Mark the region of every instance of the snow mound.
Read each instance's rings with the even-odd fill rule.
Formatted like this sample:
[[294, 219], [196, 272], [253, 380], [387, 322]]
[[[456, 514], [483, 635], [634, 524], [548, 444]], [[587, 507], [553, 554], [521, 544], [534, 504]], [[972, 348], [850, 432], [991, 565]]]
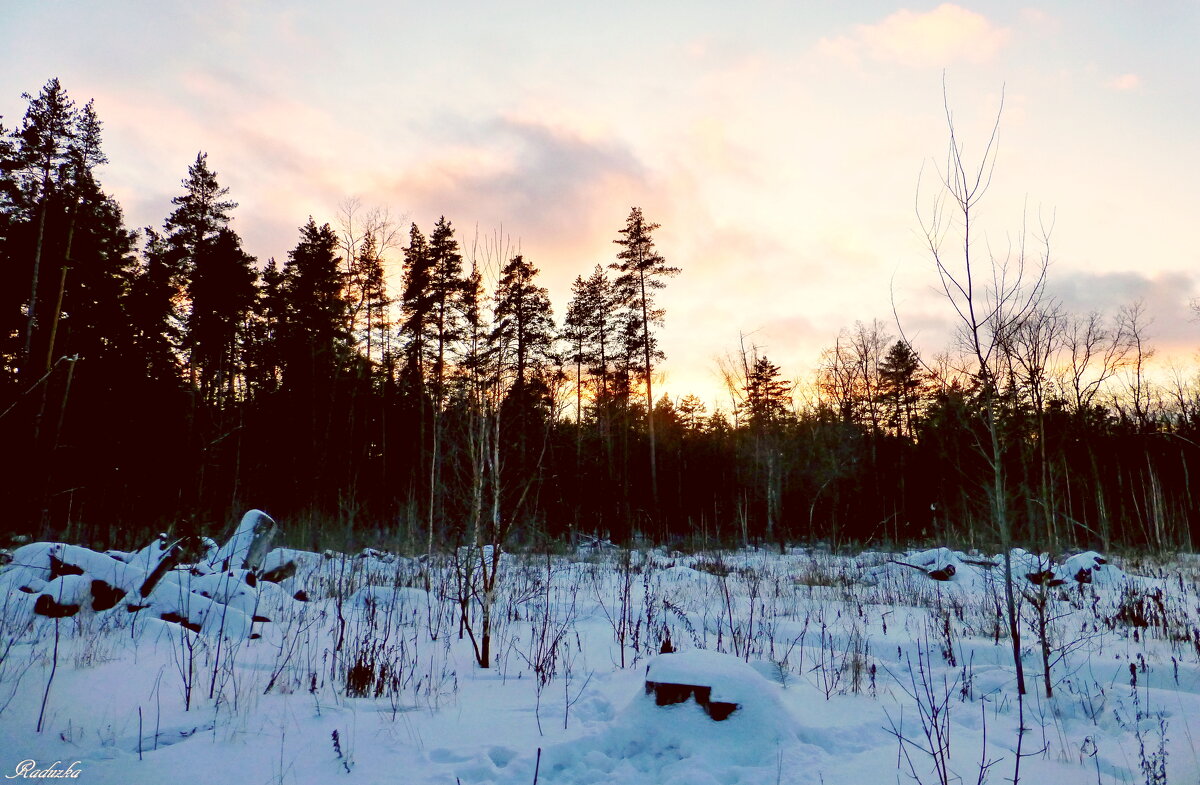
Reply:
[[[795, 721], [779, 699], [778, 688], [737, 657], [708, 651], [694, 650], [656, 656], [647, 667], [647, 680], [707, 685], [713, 688], [713, 700], [737, 702], [741, 707], [724, 721], [714, 721], [694, 700], [658, 707], [653, 694], [639, 694], [600, 733], [547, 748], [541, 762], [541, 777], [552, 783], [612, 783], [649, 782], [693, 785], [712, 782], [742, 785], [776, 782], [781, 765], [785, 776], [800, 750]], [[718, 781], [710, 772], [722, 772]]]
[[[891, 584], [907, 585], [915, 579], [928, 580], [946, 586], [969, 591], [992, 590], [1004, 584], [1004, 554], [985, 556], [940, 547], [918, 551], [913, 551], [868, 570], [862, 581], [868, 585]], [[1050, 587], [1093, 583], [1108, 588], [1117, 589], [1140, 580], [1111, 564], [1100, 554], [1094, 551], [1081, 552], [1057, 561], [1048, 554], [1031, 552], [1015, 547], [1010, 553], [1011, 573], [1014, 583], [1021, 585], [1046, 585]]]

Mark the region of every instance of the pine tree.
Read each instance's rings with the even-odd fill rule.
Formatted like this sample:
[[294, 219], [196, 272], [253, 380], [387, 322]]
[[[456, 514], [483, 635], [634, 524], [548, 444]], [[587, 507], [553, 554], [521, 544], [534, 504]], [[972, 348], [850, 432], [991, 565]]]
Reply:
[[204, 242], [197, 253], [194, 272], [187, 286], [187, 293], [191, 306], [186, 325], [185, 348], [202, 397], [208, 403], [223, 408], [235, 400], [235, 383], [244, 370], [239, 351], [246, 339], [247, 318], [254, 304], [256, 275], [253, 265], [255, 260], [242, 249], [240, 238], [228, 227], [219, 230], [215, 238]]
[[[3, 124], [3, 115], [0, 115], [0, 228], [6, 228], [14, 216], [16, 210], [18, 191], [14, 172], [17, 166], [15, 158], [16, 149], [13, 132]], [[7, 238], [7, 232], [0, 231], [0, 238]]]
[[[61, 346], [56, 346], [63, 301], [80, 303], [68, 287], [68, 272], [74, 264], [73, 246], [79, 233], [98, 231], [127, 246], [110, 257], [118, 269], [127, 262], [128, 236], [123, 229], [119, 207], [99, 189], [93, 171], [107, 161], [101, 148], [101, 125], [91, 101], [77, 111], [57, 80], [51, 80], [36, 98], [24, 97], [31, 102], [20, 130], [12, 135], [0, 129], [0, 293], [0, 367], [16, 368], [18, 356], [30, 372], [46, 373]], [[94, 277], [98, 260], [93, 259], [84, 277]], [[105, 268], [106, 274], [121, 275], [123, 271]], [[114, 308], [119, 300], [112, 296], [108, 301]], [[32, 294], [28, 301], [22, 297], [23, 291]], [[84, 323], [76, 318], [76, 328]]]
[[282, 365], [281, 348], [287, 309], [283, 287], [284, 276], [275, 259], [271, 257], [255, 281], [255, 293], [245, 335], [245, 371], [248, 396], [258, 398], [278, 391]]
[[427, 512], [428, 539], [427, 548], [432, 553], [436, 521], [439, 507], [442, 455], [442, 416], [447, 387], [447, 361], [463, 334], [462, 295], [466, 284], [462, 275], [462, 257], [450, 222], [442, 215], [431, 233], [427, 250], [428, 292], [429, 313], [428, 319], [431, 374], [430, 385], [433, 394], [432, 443], [429, 470], [429, 504]]
[[70, 146], [64, 195], [66, 204], [66, 226], [55, 290], [56, 294], [49, 316], [49, 325], [43, 367], [49, 373], [55, 352], [58, 329], [67, 290], [68, 273], [76, 261], [73, 257], [76, 231], [81, 222], [93, 224], [97, 218], [102, 221], [114, 219], [117, 233], [124, 233], [119, 207], [100, 191], [94, 175], [95, 169], [108, 162], [101, 145], [101, 124], [96, 114], [92, 100], [74, 115], [74, 129]]
[[[220, 374], [220, 356], [233, 347], [236, 336], [221, 325], [238, 324], [248, 308], [253, 275], [246, 279], [252, 260], [241, 251], [239, 239], [234, 234], [225, 235], [220, 252], [215, 249], [221, 233], [226, 230], [236, 203], [227, 199], [228, 189], [218, 185], [215, 172], [208, 168], [207, 154], [201, 151], [188, 169], [188, 176], [181, 183], [185, 193], [172, 199], [175, 208], [164, 224], [167, 253], [165, 259], [173, 286], [179, 287], [172, 296], [184, 325], [180, 347], [186, 356], [192, 384], [200, 387], [206, 401], [217, 403], [213, 383]], [[199, 268], [213, 265], [213, 270]]]
[[465, 283], [462, 272], [462, 259], [451, 223], [442, 215], [431, 233], [428, 246], [428, 295], [430, 304], [429, 327], [431, 342], [431, 378], [436, 407], [440, 408], [444, 399], [448, 359], [462, 334], [461, 296]]
[[515, 476], [526, 482], [532, 482], [536, 473], [529, 443], [545, 432], [548, 418], [549, 370], [552, 359], [555, 331], [548, 291], [534, 283], [539, 270], [518, 253], [503, 267], [495, 299], [495, 324], [493, 342], [500, 350], [501, 370], [512, 379], [504, 404], [502, 418], [515, 436], [509, 446], [514, 454], [511, 463]]
[[278, 333], [281, 382], [277, 405], [272, 407], [277, 432], [273, 436], [291, 464], [280, 467], [291, 494], [318, 509], [331, 503], [330, 497], [342, 490], [341, 478], [354, 475], [346, 450], [351, 422], [347, 406], [341, 405], [338, 396], [352, 360], [346, 314], [349, 305], [345, 298], [345, 273], [335, 233], [328, 224], [318, 226], [310, 216], [282, 269], [279, 294], [283, 311]]
[[15, 383], [19, 359], [18, 340], [23, 324], [20, 313], [23, 293], [27, 289], [18, 270], [18, 264], [14, 258], [13, 231], [19, 219], [18, 208], [18, 191], [15, 176], [15, 146], [10, 131], [0, 121], [0, 400], [8, 400], [7, 388]]
[[572, 295], [563, 323], [562, 337], [568, 346], [568, 359], [575, 367], [576, 409], [576, 448], [578, 454], [580, 447], [583, 405], [583, 367], [585, 360], [585, 352], [591, 337], [590, 330], [591, 316], [586, 302], [587, 285], [582, 276], [577, 276], [572, 285]]
[[30, 260], [29, 297], [25, 304], [26, 313], [21, 365], [25, 374], [32, 378], [42, 373], [34, 361], [34, 335], [43, 306], [41, 300], [41, 280], [48, 221], [54, 205], [70, 175], [72, 144], [76, 127], [75, 105], [56, 77], [47, 82], [36, 98], [26, 93], [21, 97], [30, 102], [23, 119], [14, 136], [17, 142], [12, 164], [18, 213], [23, 213], [23, 222], [34, 227]]
[[652, 328], [663, 324], [664, 311], [656, 307], [653, 293], [665, 287], [664, 278], [679, 274], [680, 269], [666, 265], [665, 259], [655, 250], [652, 234], [660, 225], [645, 221], [640, 207], [633, 207], [624, 229], [620, 230], [621, 237], [613, 242], [623, 247], [617, 255], [618, 262], [610, 266], [621, 273], [614, 284], [625, 306], [627, 314], [627, 347], [640, 354], [641, 368], [635, 366], [630, 369], [641, 373], [646, 390], [646, 411], [650, 448], [650, 470], [652, 493], [657, 501], [657, 467], [652, 382], [654, 360], [663, 358], [652, 333]]
[[615, 361], [620, 352], [618, 347], [621, 324], [616, 292], [604, 268], [597, 264], [592, 275], [582, 281], [582, 285], [575, 293], [570, 306], [573, 314], [570, 318], [576, 320], [582, 338], [581, 361], [593, 379], [595, 389], [593, 394], [599, 408], [609, 404], [609, 383]]
[[[572, 296], [564, 322], [566, 329], [564, 336], [570, 343], [576, 368], [576, 408], [577, 429], [576, 450], [578, 456], [582, 452], [583, 426], [586, 389], [591, 386], [592, 410], [600, 439], [603, 445], [609, 476], [613, 470], [614, 448], [611, 428], [614, 398], [612, 394], [618, 340], [619, 316], [613, 285], [602, 266], [596, 265], [592, 274], [586, 278], [578, 277], [572, 291]], [[591, 381], [584, 381], [585, 372]]]
[[139, 368], [127, 362], [132, 336], [124, 306], [132, 259], [133, 235], [125, 229], [119, 206], [99, 188], [94, 170], [106, 161], [101, 146], [101, 125], [92, 102], [78, 110], [57, 80], [50, 80], [36, 97], [24, 96], [29, 105], [18, 132], [0, 131], [0, 307], [0, 397], [8, 404], [7, 386], [20, 372], [39, 384], [20, 386], [31, 393], [14, 397], [20, 412], [0, 434], [0, 439], [25, 455], [21, 472], [12, 476], [22, 498], [5, 506], [13, 510], [13, 518], [49, 531], [62, 490], [91, 483], [76, 461], [62, 461], [59, 453], [67, 427], [73, 452], [83, 453], [94, 444], [112, 445], [111, 438], [90, 439], [88, 434], [106, 429], [101, 425], [70, 430], [69, 412], [83, 422], [125, 422], [111, 404], [136, 386]]
[[390, 353], [389, 338], [391, 327], [389, 309], [391, 301], [387, 293], [382, 260], [374, 234], [368, 234], [358, 250], [354, 271], [356, 281], [357, 309], [361, 316], [358, 327], [361, 333], [355, 337], [365, 348], [364, 355], [369, 363], [375, 363], [377, 355], [381, 363], [386, 362]]
[[132, 349], [134, 327], [128, 307], [128, 295], [136, 269], [136, 234], [125, 228], [120, 205], [97, 188], [83, 195], [77, 207], [69, 257], [64, 254], [66, 264], [58, 282], [61, 306], [55, 307], [45, 356], [77, 356], [89, 362], [112, 362], [127, 370], [136, 353]]
[[231, 218], [230, 211], [237, 207], [237, 202], [225, 199], [230, 189], [221, 187], [217, 182], [216, 173], [208, 168], [207, 153], [199, 151], [195, 162], [189, 166], [187, 178], [181, 183], [185, 193], [172, 199], [172, 204], [177, 207], [167, 219], [164, 226], [168, 242], [173, 250], [174, 256], [184, 275], [190, 275], [203, 245], [214, 240], [218, 232], [227, 226]]
[[365, 362], [363, 367], [371, 378], [376, 365], [384, 366], [386, 373], [390, 374], [392, 362], [390, 341], [392, 324], [389, 313], [390, 299], [386, 291], [383, 263], [384, 255], [396, 244], [397, 236], [396, 228], [387, 211], [379, 208], [364, 211], [358, 198], [349, 198], [341, 202], [338, 210], [337, 227], [340, 251], [346, 263], [346, 298], [349, 304], [347, 315], [348, 328]]
[[108, 163], [108, 159], [102, 149], [102, 124], [95, 110], [94, 100], [89, 100], [75, 116], [73, 139], [69, 153], [75, 176], [92, 175], [97, 167]]
[[433, 297], [431, 289], [431, 257], [427, 240], [415, 222], [410, 227], [409, 245], [404, 249], [403, 280], [401, 307], [402, 319], [399, 332], [404, 358], [403, 376], [409, 389], [419, 394], [424, 389], [425, 377], [425, 360], [428, 354], [428, 343], [433, 305]]
[[165, 238], [152, 227], [145, 227], [140, 262], [132, 280], [128, 307], [134, 327], [137, 355], [145, 360], [147, 376], [160, 381], [178, 380], [180, 363], [176, 350], [182, 335], [181, 303], [183, 284], [176, 265], [171, 261], [171, 250]]
[[697, 432], [703, 428], [704, 416], [707, 409], [706, 405], [696, 396], [691, 393], [683, 397], [677, 407], [681, 423], [688, 432]]
[[492, 365], [495, 359], [493, 339], [495, 331], [490, 328], [488, 316], [484, 309], [485, 297], [482, 275], [476, 265], [472, 265], [472, 269], [465, 280], [461, 296], [461, 311], [464, 323], [463, 336], [463, 347], [460, 354], [457, 370], [462, 387], [461, 397], [472, 405], [479, 407], [488, 387], [492, 387]]

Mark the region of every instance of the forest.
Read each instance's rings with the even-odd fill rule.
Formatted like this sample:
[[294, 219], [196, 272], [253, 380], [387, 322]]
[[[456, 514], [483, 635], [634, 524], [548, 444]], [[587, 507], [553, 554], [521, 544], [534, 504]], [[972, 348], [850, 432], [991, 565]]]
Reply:
[[[478, 540], [541, 548], [586, 537], [695, 546], [939, 542], [979, 548], [1009, 540], [1042, 549], [1193, 548], [1200, 504], [1190, 491], [1190, 474], [1200, 472], [1200, 398], [1191, 372], [1154, 374], [1146, 308], [1136, 301], [1114, 313], [1070, 313], [1045, 293], [1037, 264], [1016, 308], [991, 310], [950, 346], [916, 348], [891, 316], [848, 326], [831, 340], [806, 379], [785, 372], [746, 337], [721, 366], [728, 393], [723, 403], [661, 394], [662, 331], [688, 329], [663, 311], [660, 294], [689, 264], [655, 242], [656, 223], [636, 206], [613, 232], [612, 256], [579, 273], [557, 314], [537, 266], [502, 235], [474, 238], [443, 217], [431, 226], [399, 225], [385, 212], [348, 200], [323, 217], [298, 216], [296, 244], [277, 260], [250, 257], [230, 223], [239, 205], [204, 152], [180, 164], [181, 185], [160, 227], [131, 228], [99, 179], [106, 160], [99, 114], [53, 78], [32, 95], [14, 128], [0, 127], [0, 356], [1, 534], [86, 543], [94, 548], [138, 546], [157, 531], [220, 533], [247, 508], [267, 509], [299, 547], [382, 546], [418, 553]], [[933, 245], [930, 277], [941, 279], [954, 314], [956, 288]], [[1011, 525], [995, 526], [996, 509], [1006, 509]]]

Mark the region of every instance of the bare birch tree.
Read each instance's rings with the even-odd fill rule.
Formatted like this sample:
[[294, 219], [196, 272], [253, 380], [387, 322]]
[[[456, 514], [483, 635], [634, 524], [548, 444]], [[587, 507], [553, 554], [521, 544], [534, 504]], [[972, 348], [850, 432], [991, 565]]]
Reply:
[[1028, 254], [1024, 221], [1015, 247], [1000, 255], [985, 241], [977, 224], [978, 207], [991, 185], [995, 165], [1000, 121], [1003, 111], [1003, 96], [982, 155], [975, 162], [969, 161], [958, 135], [949, 102], [944, 90], [944, 108], [949, 137], [945, 168], [939, 168], [939, 189], [925, 207], [919, 182], [917, 190], [917, 213], [942, 292], [954, 310], [963, 348], [973, 363], [985, 435], [979, 446], [990, 472], [992, 518], [1003, 551], [1005, 604], [1019, 697], [1027, 693], [1021, 654], [1020, 623], [1013, 586], [1011, 554], [1013, 537], [1003, 458], [1005, 447], [1000, 421], [1001, 383], [1006, 364], [1005, 347], [1010, 335], [1040, 305], [1048, 266], [1048, 235], [1044, 230], [1039, 237], [1044, 252]]

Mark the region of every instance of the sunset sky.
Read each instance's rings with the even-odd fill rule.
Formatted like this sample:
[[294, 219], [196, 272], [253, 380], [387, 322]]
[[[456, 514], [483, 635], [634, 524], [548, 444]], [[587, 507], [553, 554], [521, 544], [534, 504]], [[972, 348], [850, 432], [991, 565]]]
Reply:
[[873, 2], [628, 3], [178, 2], [5, 0], [0, 6], [0, 113], [12, 128], [25, 108], [20, 96], [57, 75], [78, 103], [94, 97], [111, 163], [101, 171], [101, 183], [122, 202], [130, 226], [161, 225], [188, 165], [201, 149], [238, 203], [235, 226], [254, 256], [285, 258], [307, 216], [330, 222], [347, 196], [428, 229], [442, 213], [454, 223], [464, 245], [502, 230], [541, 269], [561, 317], [572, 278], [614, 258], [613, 240], [633, 204], [660, 225], [658, 250], [684, 272], [663, 292], [666, 393], [717, 397], [716, 356], [734, 349], [744, 332], [793, 378], [805, 378], [841, 328], [879, 317], [894, 331], [892, 300], [916, 346], [928, 354], [946, 347], [950, 308], [930, 290], [936, 282], [914, 207], [919, 174], [930, 188], [946, 149], [942, 75], [968, 155], [980, 151], [1005, 90], [995, 182], [981, 213], [992, 249], [1003, 249], [1020, 230], [1023, 216], [1054, 218], [1049, 289], [1071, 310], [1114, 309], [1140, 296], [1152, 318], [1151, 337], [1163, 354], [1190, 363], [1200, 328], [1187, 306], [1198, 291], [1200, 187], [1200, 6], [1194, 0], [928, 4]]

